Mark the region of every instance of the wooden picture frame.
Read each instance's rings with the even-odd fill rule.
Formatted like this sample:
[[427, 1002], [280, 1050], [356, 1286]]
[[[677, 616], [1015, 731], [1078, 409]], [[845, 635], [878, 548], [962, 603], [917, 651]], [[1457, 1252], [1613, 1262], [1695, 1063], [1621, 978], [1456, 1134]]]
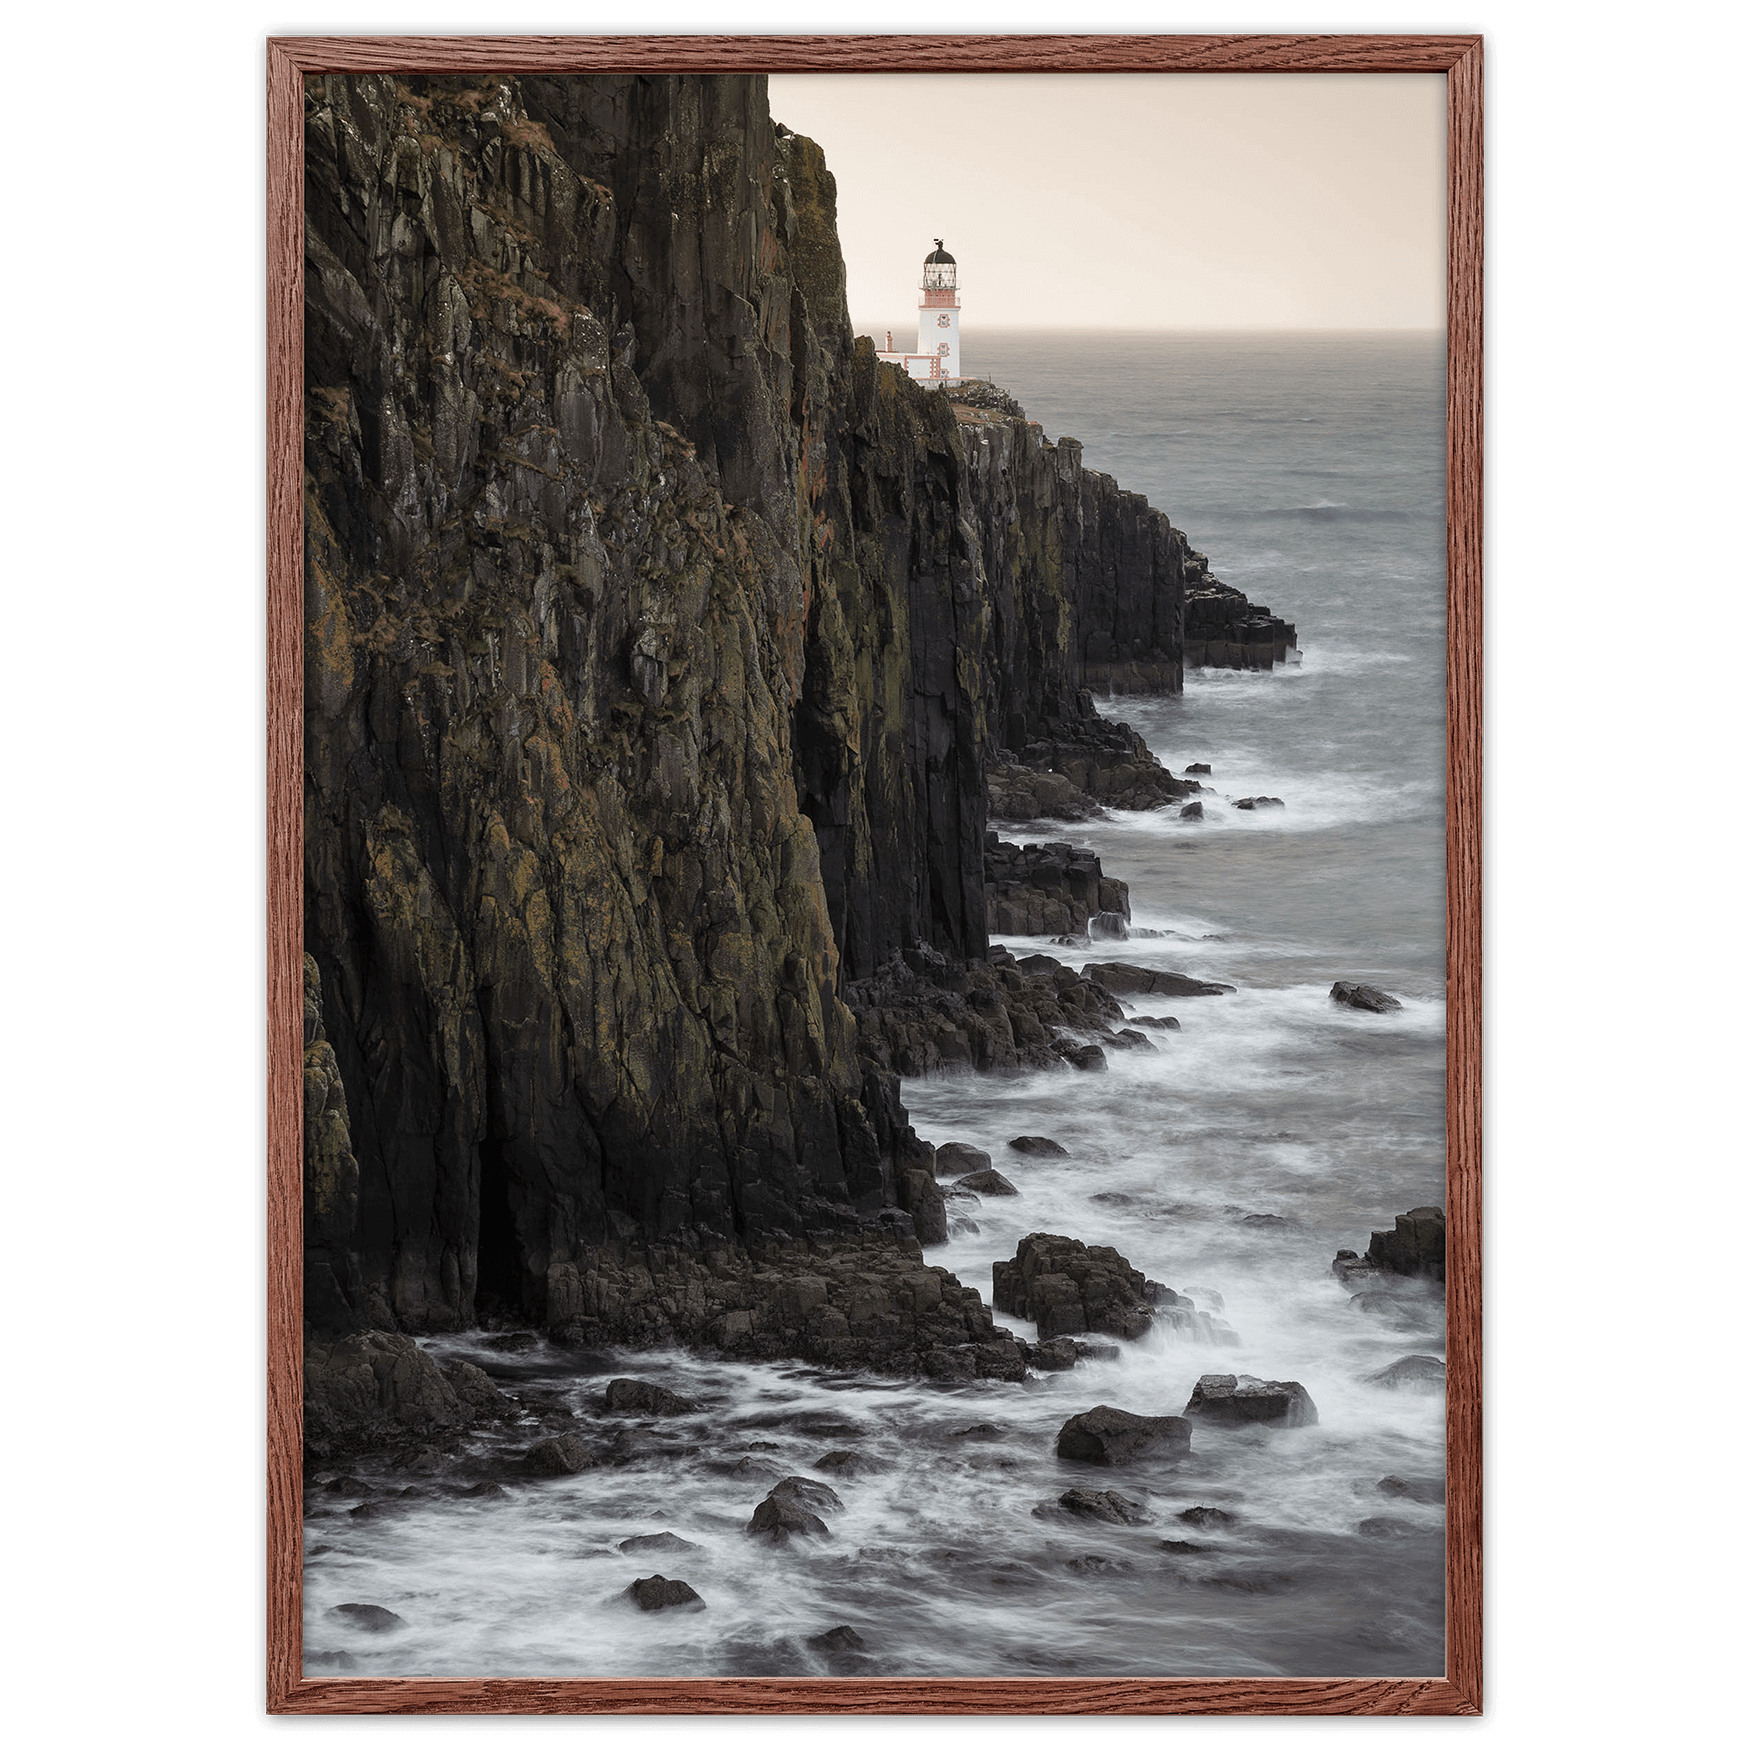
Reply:
[[[267, 44], [268, 1709], [275, 1714], [504, 1713], [1258, 1714], [1259, 1715], [1474, 1715], [1482, 1710], [1481, 1358], [1482, 39], [1473, 35], [454, 37], [272, 38]], [[1447, 1674], [1441, 1679], [876, 1679], [750, 1678], [696, 1680], [306, 1678], [302, 1671], [302, 528], [303, 267], [303, 75], [322, 72], [976, 72], [1443, 73], [1447, 80]]]

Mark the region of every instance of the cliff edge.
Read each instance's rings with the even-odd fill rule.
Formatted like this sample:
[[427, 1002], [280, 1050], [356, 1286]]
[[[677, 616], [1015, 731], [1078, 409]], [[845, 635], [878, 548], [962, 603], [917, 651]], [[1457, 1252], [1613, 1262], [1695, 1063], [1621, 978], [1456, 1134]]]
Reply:
[[1191, 550], [1167, 519], [1010, 410], [922, 391], [851, 335], [831, 176], [812, 142], [773, 130], [761, 77], [564, 79], [313, 77], [307, 81], [306, 773], [307, 1317], [314, 1330], [435, 1330], [519, 1320], [592, 1341], [677, 1341], [905, 1370], [1015, 1377], [1019, 1354], [972, 1293], [921, 1261], [940, 1218], [929, 1149], [906, 1122], [879, 993], [921, 979], [943, 1002], [968, 985], [1022, 989], [988, 975], [987, 794], [1029, 798], [1046, 779], [1096, 804], [1149, 806], [1196, 788], [1164, 772], [1131, 731], [1098, 715], [1089, 689], [1178, 688]]

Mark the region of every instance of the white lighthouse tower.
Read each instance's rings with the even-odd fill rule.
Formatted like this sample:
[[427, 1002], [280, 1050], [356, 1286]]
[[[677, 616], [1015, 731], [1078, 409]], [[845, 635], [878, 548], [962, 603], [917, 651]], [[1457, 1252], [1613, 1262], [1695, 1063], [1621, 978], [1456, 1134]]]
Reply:
[[902, 366], [913, 379], [938, 388], [960, 380], [960, 308], [955, 257], [946, 252], [942, 239], [936, 238], [936, 249], [925, 258], [920, 286], [918, 350], [910, 354], [896, 349], [889, 330], [886, 348], [877, 352], [877, 358]]

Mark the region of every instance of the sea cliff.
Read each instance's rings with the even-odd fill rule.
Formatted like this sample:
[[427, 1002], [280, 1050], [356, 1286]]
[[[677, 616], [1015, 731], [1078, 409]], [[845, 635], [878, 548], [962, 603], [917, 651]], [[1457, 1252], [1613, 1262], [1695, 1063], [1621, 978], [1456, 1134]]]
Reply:
[[[307, 81], [306, 776], [306, 1319], [313, 1332], [427, 1331], [514, 1320], [590, 1342], [667, 1342], [946, 1375], [1018, 1376], [1024, 1358], [974, 1294], [922, 1259], [942, 1220], [930, 1149], [906, 1121], [897, 1071], [957, 1060], [998, 1068], [1082, 1050], [1113, 1016], [1098, 986], [989, 954], [996, 895], [986, 819], [1158, 804], [1189, 793], [1091, 693], [1178, 689], [1186, 659], [1185, 592], [1206, 574], [1182, 533], [995, 392], [929, 393], [881, 363], [849, 327], [832, 180], [817, 146], [773, 126], [761, 78], [440, 79], [321, 76]], [[1128, 909], [1097, 867], [1079, 876], [1083, 917]]]

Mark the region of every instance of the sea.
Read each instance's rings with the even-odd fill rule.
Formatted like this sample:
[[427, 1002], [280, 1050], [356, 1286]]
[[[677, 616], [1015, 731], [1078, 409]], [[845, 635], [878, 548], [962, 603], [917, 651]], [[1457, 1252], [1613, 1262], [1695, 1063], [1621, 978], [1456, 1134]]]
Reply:
[[[991, 1297], [991, 1265], [1036, 1230], [1110, 1246], [1230, 1328], [1220, 1345], [1165, 1331], [1023, 1384], [937, 1385], [646, 1353], [579, 1359], [545, 1345], [512, 1357], [476, 1333], [427, 1340], [431, 1350], [590, 1404], [606, 1371], [660, 1381], [704, 1408], [664, 1424], [635, 1463], [484, 1495], [367, 1473], [307, 1492], [304, 1648], [309, 1674], [477, 1676], [1436, 1676], [1444, 1672], [1443, 1399], [1384, 1388], [1372, 1376], [1408, 1355], [1444, 1357], [1444, 1309], [1436, 1294], [1357, 1303], [1330, 1265], [1405, 1210], [1444, 1203], [1444, 361], [1440, 336], [1402, 333], [967, 333], [965, 368], [1013, 392], [1048, 435], [1080, 438], [1085, 460], [1168, 513], [1219, 577], [1297, 626], [1301, 660], [1265, 673], [1192, 671], [1180, 697], [1102, 699], [1173, 771], [1210, 766], [1202, 821], [1165, 811], [1003, 827], [1006, 838], [1090, 846], [1130, 893], [1135, 937], [1088, 948], [1009, 938], [1014, 953], [1128, 961], [1232, 984], [1233, 994], [1130, 1004], [1181, 1024], [1096, 1073], [954, 1074], [905, 1082], [902, 1094], [921, 1136], [986, 1149], [1017, 1194], [952, 1200], [961, 1231], [928, 1257]], [[1318, 1409], [1314, 1427], [1196, 1428], [1190, 1457], [1076, 1475], [1053, 1454], [1062, 1421], [1099, 1403], [1150, 1415], [1178, 1414], [1207, 1372], [1300, 1382]], [[860, 1456], [826, 1540], [770, 1549], [743, 1529], [771, 1481], [847, 1448]], [[628, 1581], [657, 1572], [690, 1583], [706, 1607], [643, 1614], [623, 1598]], [[1136, 1524], [1079, 1518], [1058, 1506], [1067, 1488], [1117, 1489]], [[1381, 1016], [1331, 1002], [1338, 978], [1383, 986], [1403, 1007]], [[667, 1531], [688, 1547], [655, 1556], [621, 1551], [623, 1540]], [[1053, 1137], [1068, 1153], [1044, 1160], [1008, 1149], [1015, 1135]], [[347, 1603], [390, 1610], [400, 1623], [369, 1633]], [[1242, 812], [1231, 802], [1264, 794], [1283, 807]], [[861, 1646], [810, 1644], [843, 1625]]]

